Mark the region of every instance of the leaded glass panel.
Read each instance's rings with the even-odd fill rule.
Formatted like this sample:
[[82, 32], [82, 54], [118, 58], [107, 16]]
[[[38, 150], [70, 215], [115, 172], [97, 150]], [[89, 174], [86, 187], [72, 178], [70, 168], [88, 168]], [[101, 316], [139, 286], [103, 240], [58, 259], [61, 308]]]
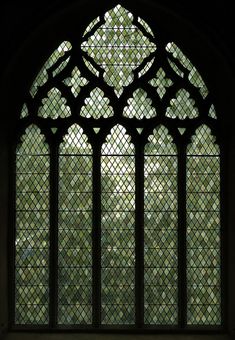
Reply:
[[144, 174], [145, 178], [144, 193], [144, 275], [144, 318], [145, 324], [166, 325], [177, 324], [178, 296], [178, 250], [177, 246], [178, 242], [177, 229], [178, 218], [177, 217], [177, 165], [176, 148], [168, 131], [164, 126], [159, 126], [149, 138], [149, 142], [145, 145], [145, 157]]
[[220, 246], [220, 156], [219, 148], [215, 141], [210, 130], [206, 125], [202, 125], [196, 132], [192, 139], [192, 143], [188, 146], [187, 169], [187, 296], [188, 303], [187, 316], [188, 324], [205, 325], [216, 325], [221, 323], [221, 318], [220, 305], [221, 301], [220, 276]]
[[[133, 15], [127, 10], [120, 5], [117, 6], [104, 14], [105, 21], [88, 39], [82, 43], [82, 50], [86, 52], [95, 62], [98, 65], [105, 71], [103, 76], [106, 83], [114, 88], [117, 95], [120, 96], [123, 91], [123, 87], [130, 85], [134, 79], [133, 71], [152, 53], [156, 50], [155, 44], [149, 40], [142, 31], [146, 30], [148, 30], [148, 26], [145, 22], [142, 30], [133, 23]], [[143, 20], [139, 23], [142, 24]]]
[[[185, 75], [183, 74], [188, 74], [188, 79], [192, 85], [199, 89], [200, 95], [204, 98], [206, 98], [208, 94], [208, 90], [205, 83], [202, 78], [200, 74], [196, 68], [180, 49], [174, 42], [169, 42], [166, 46], [166, 50], [173, 56], [173, 60], [172, 58], [168, 60], [170, 64], [173, 69], [179, 76], [183, 77]], [[182, 69], [179, 69], [176, 64], [174, 60], [174, 59], [178, 61], [183, 67]]]
[[128, 106], [125, 107], [123, 113], [124, 117], [131, 118], [143, 119], [144, 118], [151, 118], [156, 116], [157, 114], [155, 109], [152, 105], [152, 101], [148, 96], [146, 92], [142, 89], [137, 89], [133, 94], [132, 98], [128, 99]]
[[47, 118], [57, 119], [59, 117], [63, 118], [67, 117], [71, 115], [71, 111], [69, 106], [66, 105], [66, 100], [65, 98], [61, 96], [61, 92], [56, 88], [52, 88], [48, 93], [48, 97], [43, 99], [42, 100], [42, 106], [39, 107], [38, 114], [40, 117]]
[[92, 320], [92, 150], [86, 136], [83, 132], [82, 128], [75, 124], [69, 128], [59, 151], [59, 202], [58, 247], [59, 251], [58, 260], [58, 324], [91, 324]]
[[134, 287], [135, 283], [134, 279], [135, 273], [135, 202], [135, 171], [134, 148], [130, 141], [130, 137], [126, 134], [126, 130], [120, 125], [116, 125], [111, 131], [107, 138], [105, 143], [102, 148], [101, 169], [102, 190], [101, 201], [102, 206], [101, 225], [102, 228], [101, 241], [102, 252], [101, 257], [101, 304], [102, 302], [101, 314], [102, 324], [134, 324], [135, 320], [135, 294]]
[[93, 118], [97, 119], [102, 117], [105, 118], [111, 117], [114, 114], [113, 109], [109, 104], [110, 104], [110, 102], [108, 98], [104, 96], [104, 92], [99, 88], [95, 88], [90, 94], [90, 97], [85, 99], [85, 104], [81, 109], [81, 116], [88, 118], [92, 117]]
[[16, 224], [15, 249], [15, 323], [20, 325], [25, 324], [31, 324], [44, 325], [48, 323], [48, 307], [49, 288], [48, 284], [49, 272], [49, 168], [49, 150], [44, 137], [36, 125], [31, 125], [26, 129], [25, 133], [22, 137], [22, 141], [18, 146], [16, 152]]
[[[48, 70], [60, 60], [63, 56], [67, 54], [68, 56], [68, 51], [70, 51], [72, 47], [70, 42], [66, 41], [63, 41], [58, 47], [50, 56], [41, 69], [34, 81], [31, 87], [30, 92], [31, 96], [34, 97], [38, 91], [38, 88], [44, 85], [48, 80]], [[53, 76], [57, 74], [66, 66], [69, 61], [70, 57], [67, 57], [65, 61], [61, 61], [61, 64], [57, 67], [57, 73], [55, 69]]]

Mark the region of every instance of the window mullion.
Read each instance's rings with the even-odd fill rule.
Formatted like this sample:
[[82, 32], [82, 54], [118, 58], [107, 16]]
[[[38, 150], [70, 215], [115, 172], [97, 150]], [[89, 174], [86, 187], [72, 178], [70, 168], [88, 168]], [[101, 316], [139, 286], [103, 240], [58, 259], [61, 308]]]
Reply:
[[135, 183], [136, 187], [135, 218], [135, 256], [136, 260], [135, 267], [135, 293], [136, 315], [136, 327], [143, 327], [144, 319], [144, 146], [138, 143], [136, 146], [135, 157]]
[[49, 321], [50, 327], [54, 328], [57, 326], [58, 308], [58, 190], [59, 176], [58, 163], [59, 165], [58, 156], [58, 144], [52, 144], [50, 150], [50, 263], [49, 286], [49, 307]]
[[187, 226], [186, 215], [186, 145], [182, 143], [178, 145], [178, 323], [180, 328], [184, 328], [187, 324], [187, 259], [186, 236], [186, 230]]
[[93, 296], [92, 300], [93, 306], [93, 327], [99, 327], [101, 323], [101, 149], [100, 145], [94, 145], [93, 148], [93, 233], [92, 237], [93, 243], [92, 251], [93, 283], [93, 290], [92, 294]]

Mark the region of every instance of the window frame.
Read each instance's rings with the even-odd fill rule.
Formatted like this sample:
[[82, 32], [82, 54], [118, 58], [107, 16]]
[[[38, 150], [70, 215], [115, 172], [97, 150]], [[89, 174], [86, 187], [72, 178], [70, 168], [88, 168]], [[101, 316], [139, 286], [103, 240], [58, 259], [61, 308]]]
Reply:
[[[225, 164], [224, 159], [226, 160], [225, 154], [224, 152], [223, 143], [220, 144], [221, 148], [221, 200], [222, 204], [221, 209], [221, 215], [222, 229], [226, 229], [222, 226], [224, 225], [225, 213], [225, 209], [223, 209], [224, 196], [224, 186], [225, 188], [223, 175], [225, 172], [225, 168], [223, 164]], [[221, 244], [222, 252], [221, 250], [222, 266], [222, 272], [226, 273], [226, 271], [224, 263], [226, 263], [225, 256], [225, 255], [226, 233], [224, 235], [222, 232], [221, 237]], [[210, 331], [216, 331], [216, 332], [222, 328], [223, 328], [223, 324], [222, 327], [212, 327], [213, 329], [210, 329], [211, 327], [202, 327], [202, 331], [209, 329]], [[52, 163], [55, 170], [58, 165], [56, 161], [55, 162], [56, 157], [55, 155], [57, 151], [55, 149], [54, 152], [54, 156], [52, 156], [53, 161]], [[185, 171], [184, 166], [182, 160], [182, 171], [179, 171], [180, 175], [178, 176], [181, 178], [180, 183], [183, 182], [182, 176]], [[180, 331], [186, 331], [190, 330], [196, 331], [200, 331], [200, 329], [192, 327], [187, 326], [187, 330], [180, 329]], [[12, 181], [11, 186], [12, 189], [11, 192], [14, 192], [14, 176], [12, 176], [11, 181]], [[16, 160], [12, 159], [12, 163], [11, 169], [14, 168], [15, 161]], [[222, 283], [222, 292], [225, 292], [224, 291], [224, 287], [227, 283]], [[225, 307], [225, 302], [223, 302], [222, 305], [222, 311], [225, 310], [224, 305]], [[51, 176], [51, 181], [56, 181], [56, 178], [53, 177], [55, 176]], [[15, 326], [12, 328], [26, 329], [23, 327], [16, 327]], [[160, 331], [164, 331], [165, 329], [164, 327], [159, 329]], [[145, 329], [142, 331], [159, 331], [157, 330], [145, 330]], [[96, 328], [91, 330], [93, 331], [100, 331]], [[184, 264], [183, 260], [181, 264], [181, 265], [183, 269]], [[173, 129], [173, 124], [172, 126], [169, 122], [169, 126]], [[216, 125], [213, 129], [218, 130], [218, 129]], [[226, 293], [221, 293], [223, 297]], [[169, 326], [167, 326], [167, 331], [169, 331]], [[189, 129], [193, 129], [192, 128], [189, 124]], [[57, 193], [54, 192], [56, 191], [51, 190], [55, 193], [52, 196]], [[15, 206], [11, 203], [11, 207]], [[101, 329], [101, 331], [105, 331], [107, 330]], [[183, 187], [182, 189], [181, 188], [182, 192], [184, 191]], [[226, 320], [225, 316], [224, 318], [223, 317], [224, 321]], [[122, 330], [127, 332], [127, 329]], [[179, 329], [174, 329], [174, 331], [178, 330]], [[221, 142], [221, 140], [223, 138], [219, 138]], [[11, 273], [9, 277], [12, 277]], [[21, 133], [20, 129], [18, 132]], [[78, 330], [79, 331], [80, 330], [76, 328], [76, 330]], [[135, 330], [130, 330], [135, 332]], [[51, 209], [55, 209], [55, 207], [53, 208]], [[12, 250], [10, 253], [12, 254]], [[184, 219], [183, 215], [182, 218]], [[12, 216], [11, 219], [13, 220]], [[181, 204], [183, 204], [182, 201]], [[69, 328], [71, 328], [70, 325]], [[223, 314], [225, 313], [224, 311]]]

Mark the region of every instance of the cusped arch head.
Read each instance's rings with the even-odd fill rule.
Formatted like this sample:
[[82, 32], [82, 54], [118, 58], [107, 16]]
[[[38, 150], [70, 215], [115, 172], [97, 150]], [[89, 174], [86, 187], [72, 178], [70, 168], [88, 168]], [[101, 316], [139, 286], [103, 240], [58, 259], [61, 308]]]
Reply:
[[79, 155], [83, 154], [90, 155], [92, 154], [92, 148], [90, 143], [89, 143], [87, 135], [86, 135], [81, 127], [77, 124], [73, 124], [73, 125], [69, 127], [67, 134], [64, 136], [63, 141], [60, 145], [60, 146], [59, 150], [60, 154], [64, 154]]
[[218, 155], [220, 154], [220, 150], [219, 146], [216, 142], [216, 138], [212, 133], [211, 128], [204, 124], [197, 128], [194, 134], [191, 138], [191, 143], [188, 145], [187, 150], [187, 154], [190, 155], [210, 155]]
[[106, 140], [102, 147], [102, 154], [105, 155], [119, 155], [130, 154], [128, 155], [134, 154], [134, 145], [131, 141], [131, 136], [127, 134], [126, 128], [119, 124], [118, 124], [113, 127], [108, 135], [107, 134]]
[[146, 154], [159, 155], [176, 155], [177, 153], [177, 149], [172, 137], [169, 132], [167, 128], [163, 125], [159, 125], [158, 127], [153, 130], [152, 134], [148, 137], [148, 141], [146, 145], [145, 146], [145, 152]]
[[26, 128], [20, 139], [20, 141], [17, 146], [16, 153], [17, 155], [22, 154], [30, 155], [47, 154], [49, 153], [49, 147], [46, 141], [45, 135], [41, 132], [41, 130], [37, 125], [33, 124], [32, 124]]

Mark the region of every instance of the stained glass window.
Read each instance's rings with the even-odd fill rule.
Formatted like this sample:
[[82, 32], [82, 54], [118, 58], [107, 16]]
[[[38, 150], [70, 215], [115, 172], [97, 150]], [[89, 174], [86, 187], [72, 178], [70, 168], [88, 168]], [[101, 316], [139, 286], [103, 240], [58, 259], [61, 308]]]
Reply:
[[14, 304], [14, 326], [29, 326], [56, 329], [164, 329], [169, 326], [177, 329], [221, 326], [223, 296], [221, 281], [222, 268], [220, 202], [220, 128], [219, 117], [206, 84], [191, 60], [165, 33], [158, 32], [144, 19], [119, 4], [91, 20], [86, 29], [78, 28], [78, 39], [72, 34], [71, 41], [63, 41], [49, 57], [36, 77], [22, 106], [17, 123], [15, 183], [14, 268], [15, 287], [12, 300]]

